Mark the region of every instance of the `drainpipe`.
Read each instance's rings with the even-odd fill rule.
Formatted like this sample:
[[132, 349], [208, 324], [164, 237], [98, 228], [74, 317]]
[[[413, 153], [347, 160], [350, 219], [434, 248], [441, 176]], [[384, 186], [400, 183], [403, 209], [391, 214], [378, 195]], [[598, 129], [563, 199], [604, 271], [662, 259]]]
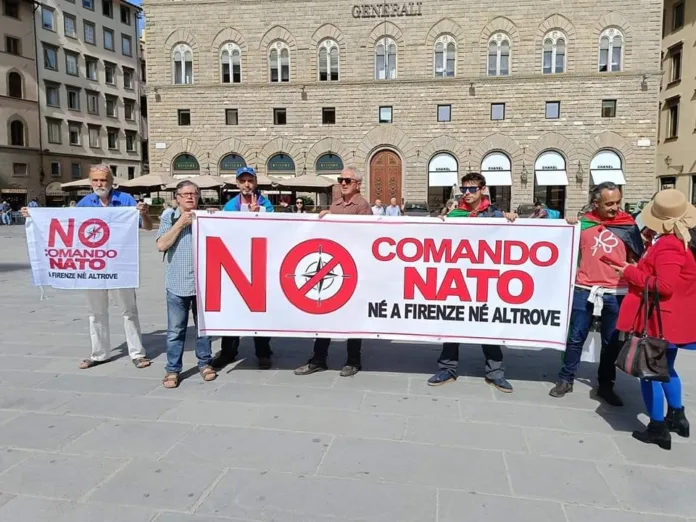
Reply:
[[39, 7], [39, 2], [33, 2], [32, 18], [33, 26], [33, 31], [35, 43], [35, 58], [36, 80], [37, 105], [38, 111], [39, 137], [40, 169], [39, 167], [40, 186], [43, 190], [44, 196], [43, 204], [46, 205], [46, 201], [45, 186], [43, 186], [43, 181], [45, 178], [45, 174], [43, 168], [44, 151], [43, 142], [43, 131], [40, 96], [39, 61], [40, 52], [37, 32], [36, 27], [36, 11]]

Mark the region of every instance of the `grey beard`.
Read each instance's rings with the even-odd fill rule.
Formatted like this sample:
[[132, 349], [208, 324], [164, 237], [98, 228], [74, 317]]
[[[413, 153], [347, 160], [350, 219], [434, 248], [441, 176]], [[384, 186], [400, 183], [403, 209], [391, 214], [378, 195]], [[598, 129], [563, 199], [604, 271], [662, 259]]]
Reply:
[[110, 188], [106, 189], [102, 188], [93, 188], [94, 193], [96, 193], [99, 197], [103, 197], [108, 195], [109, 194], [111, 190]]

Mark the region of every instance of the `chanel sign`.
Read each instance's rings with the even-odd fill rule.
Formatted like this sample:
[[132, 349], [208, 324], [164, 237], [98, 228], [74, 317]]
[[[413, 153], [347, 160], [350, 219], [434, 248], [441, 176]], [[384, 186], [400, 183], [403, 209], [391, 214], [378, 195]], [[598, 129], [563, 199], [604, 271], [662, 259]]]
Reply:
[[421, 16], [422, 2], [387, 3], [385, 2], [380, 4], [370, 4], [354, 5], [352, 9], [352, 16], [355, 18], [373, 18], [396, 17]]

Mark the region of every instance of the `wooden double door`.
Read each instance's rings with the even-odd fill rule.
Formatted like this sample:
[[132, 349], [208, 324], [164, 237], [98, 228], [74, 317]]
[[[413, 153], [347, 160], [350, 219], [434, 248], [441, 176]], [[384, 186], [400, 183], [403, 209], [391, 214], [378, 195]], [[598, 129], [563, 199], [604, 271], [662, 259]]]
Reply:
[[376, 199], [380, 199], [384, 205], [388, 205], [391, 198], [396, 198], [399, 205], [403, 204], [402, 195], [402, 163], [400, 157], [395, 152], [388, 150], [384, 150], [375, 154], [370, 162], [369, 177], [369, 192], [368, 196], [372, 204]]

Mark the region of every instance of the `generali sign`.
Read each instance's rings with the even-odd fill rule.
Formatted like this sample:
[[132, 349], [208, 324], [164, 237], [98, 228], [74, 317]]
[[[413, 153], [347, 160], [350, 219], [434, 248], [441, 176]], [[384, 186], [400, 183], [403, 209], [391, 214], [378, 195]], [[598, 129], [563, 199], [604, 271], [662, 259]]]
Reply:
[[377, 4], [368, 4], [354, 5], [352, 9], [352, 16], [355, 18], [373, 18], [396, 17], [421, 16], [422, 2], [413, 2], [391, 3], [384, 2]]

